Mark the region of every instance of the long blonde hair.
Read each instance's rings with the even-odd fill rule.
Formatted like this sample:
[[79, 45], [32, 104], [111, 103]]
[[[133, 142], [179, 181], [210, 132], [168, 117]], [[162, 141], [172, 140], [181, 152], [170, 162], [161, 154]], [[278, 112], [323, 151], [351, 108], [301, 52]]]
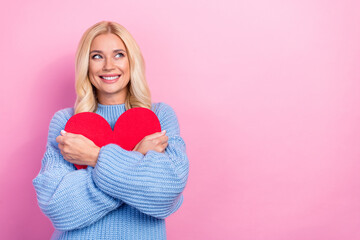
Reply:
[[127, 86], [128, 92], [125, 102], [125, 106], [126, 110], [135, 107], [142, 107], [151, 109], [151, 96], [145, 75], [145, 63], [139, 47], [132, 36], [124, 27], [117, 23], [106, 21], [102, 21], [90, 27], [83, 35], [79, 43], [76, 54], [75, 71], [75, 86], [77, 97], [74, 108], [76, 113], [85, 112], [95, 112], [97, 108], [96, 88], [91, 83], [88, 76], [90, 47], [93, 40], [98, 35], [106, 33], [112, 33], [118, 36], [123, 42], [126, 48], [128, 54], [130, 69], [130, 80]]

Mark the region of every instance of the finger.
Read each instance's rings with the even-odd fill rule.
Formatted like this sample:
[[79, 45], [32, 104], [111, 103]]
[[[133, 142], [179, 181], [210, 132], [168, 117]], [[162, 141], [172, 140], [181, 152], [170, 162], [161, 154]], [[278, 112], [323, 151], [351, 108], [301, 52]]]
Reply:
[[73, 163], [71, 157], [70, 159], [67, 155], [63, 154], [63, 158], [68, 162]]
[[61, 149], [60, 151], [61, 155], [65, 158], [65, 154], [63, 150]]
[[76, 134], [67, 132], [66, 134], [66, 138], [67, 137], [71, 139], [80, 140], [80, 139], [84, 141], [89, 141], [93, 143], [93, 141], [81, 134]]
[[158, 145], [155, 149], [155, 151], [160, 152], [158, 153], [163, 153], [165, 151], [165, 147], [162, 145]]
[[165, 134], [164, 136], [162, 136], [159, 138], [162, 145], [163, 144], [168, 142], [168, 138]]
[[133, 151], [136, 151], [140, 144], [141, 144], [142, 140], [141, 141], [137, 143], [135, 147], [134, 146]]
[[78, 136], [76, 135], [80, 135], [81, 134], [76, 134], [68, 132], [65, 132], [65, 135], [63, 136], [67, 135], [65, 136], [70, 138], [71, 137], [72, 138]]
[[61, 130], [60, 133], [62, 136], [65, 136], [67, 132], [65, 130]]
[[145, 137], [147, 141], [148, 140], [152, 140], [157, 138], [162, 135], [159, 133], [155, 133], [150, 135], [149, 135]]
[[62, 153], [63, 148], [63, 144], [59, 143], [58, 146], [58, 147]]
[[166, 130], [162, 130], [164, 131], [154, 133], [150, 135], [146, 136], [147, 141], [148, 140], [151, 140], [159, 137], [164, 135], [166, 132]]
[[167, 146], [162, 146], [161, 149], [161, 153], [165, 153], [166, 147]]
[[58, 135], [60, 136], [56, 137], [56, 142], [63, 144], [63, 136]]

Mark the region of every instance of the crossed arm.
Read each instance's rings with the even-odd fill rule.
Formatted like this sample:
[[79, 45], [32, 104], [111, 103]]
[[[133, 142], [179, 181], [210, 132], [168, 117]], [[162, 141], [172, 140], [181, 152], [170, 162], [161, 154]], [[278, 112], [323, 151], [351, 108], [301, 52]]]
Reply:
[[149, 150], [145, 155], [136, 151], [127, 151], [116, 145], [110, 144], [100, 148], [95, 168], [90, 166], [85, 169], [75, 171], [74, 165], [63, 157], [55, 139], [64, 127], [66, 122], [72, 115], [71, 109], [60, 111], [55, 114], [50, 124], [47, 148], [42, 161], [42, 166], [38, 175], [33, 181], [37, 194], [39, 206], [42, 210], [51, 220], [56, 228], [60, 230], [70, 230], [85, 227], [95, 222], [124, 203], [131, 205], [146, 214], [160, 218], [165, 218], [178, 209], [183, 200], [182, 193], [186, 183], [188, 174], [188, 161], [185, 151], [185, 144], [179, 134], [177, 119], [171, 108], [165, 105], [162, 112], [158, 115], [163, 129], [168, 130], [168, 145], [164, 152]]

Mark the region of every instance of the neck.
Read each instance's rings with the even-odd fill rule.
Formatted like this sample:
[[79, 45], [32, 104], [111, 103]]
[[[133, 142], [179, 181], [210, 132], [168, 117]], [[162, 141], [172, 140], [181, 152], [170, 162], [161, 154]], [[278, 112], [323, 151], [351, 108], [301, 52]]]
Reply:
[[113, 105], [124, 104], [127, 96], [127, 92], [123, 92], [125, 93], [111, 94], [97, 94], [98, 100], [99, 103], [103, 105]]

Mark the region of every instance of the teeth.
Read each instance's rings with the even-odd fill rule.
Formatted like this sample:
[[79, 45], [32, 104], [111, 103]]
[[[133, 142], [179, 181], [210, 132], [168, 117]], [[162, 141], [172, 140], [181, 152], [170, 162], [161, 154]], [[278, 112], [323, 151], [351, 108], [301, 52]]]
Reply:
[[102, 76], [100, 77], [106, 80], [113, 80], [119, 77], [119, 76], [110, 77], [106, 77]]

